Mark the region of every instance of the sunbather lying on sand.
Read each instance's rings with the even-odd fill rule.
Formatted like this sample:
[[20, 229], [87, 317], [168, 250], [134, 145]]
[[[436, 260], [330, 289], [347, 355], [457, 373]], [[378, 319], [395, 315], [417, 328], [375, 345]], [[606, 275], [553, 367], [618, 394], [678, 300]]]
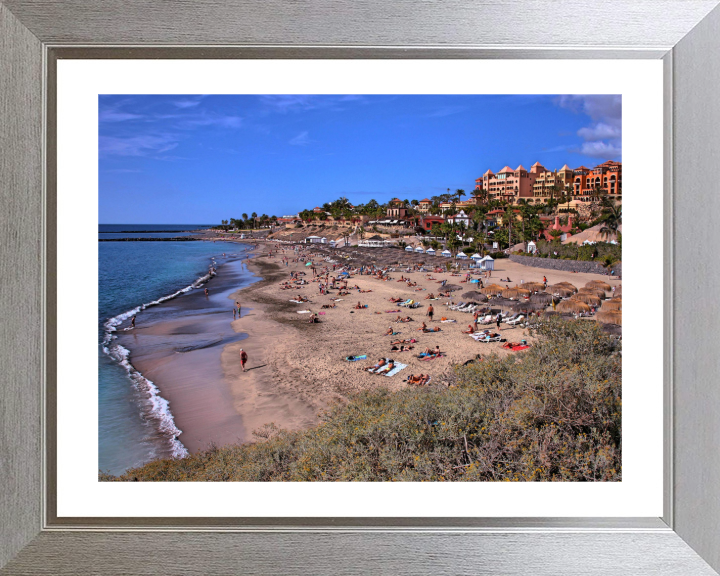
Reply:
[[422, 331], [426, 333], [435, 332], [440, 332], [441, 330], [438, 326], [435, 327], [431, 329], [426, 328]]
[[376, 370], [387, 364], [387, 359], [381, 357], [375, 365], [363, 368], [364, 371]]
[[395, 303], [403, 302], [407, 299], [403, 298], [390, 298], [389, 300], [390, 302]]
[[392, 346], [391, 349], [393, 351], [398, 351], [402, 352], [405, 351], [409, 351], [413, 349], [413, 346], [410, 346], [402, 345], [400, 346]]
[[385, 374], [393, 370], [395, 366], [394, 360], [390, 359], [387, 363], [376, 370], [374, 372], [375, 375]]
[[413, 321], [411, 317], [407, 316], [408, 317], [402, 317], [398, 316], [395, 321], [397, 323], [407, 323]]
[[390, 343], [392, 345], [410, 344], [417, 343], [417, 340], [414, 338], [411, 339], [408, 339], [398, 340]]
[[430, 380], [430, 375], [419, 374], [421, 375], [413, 375], [409, 376], [407, 382], [412, 385], [419, 386], [423, 386], [427, 384]]
[[337, 307], [336, 306], [336, 304], [331, 305], [327, 304], [325, 304], [320, 307], [324, 309], [329, 309]]
[[433, 293], [431, 293], [424, 298], [425, 299], [435, 299], [435, 297]]

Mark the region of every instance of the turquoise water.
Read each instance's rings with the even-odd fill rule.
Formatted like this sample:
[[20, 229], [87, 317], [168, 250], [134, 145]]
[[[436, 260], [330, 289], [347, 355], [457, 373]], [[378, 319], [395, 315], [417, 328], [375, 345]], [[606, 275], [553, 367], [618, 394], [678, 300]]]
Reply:
[[[138, 390], [136, 378], [141, 377], [130, 369], [123, 355], [126, 351], [113, 342], [113, 329], [123, 329], [135, 312], [144, 325], [150, 323], [162, 314], [162, 306], [153, 305], [158, 301], [179, 292], [202, 289], [200, 279], [207, 281], [210, 264], [222, 265], [222, 254], [242, 254], [246, 248], [237, 244], [204, 242], [100, 242], [99, 248], [98, 352], [99, 356], [99, 470], [117, 474], [155, 458], [182, 454], [184, 447], [179, 443], [169, 444], [167, 430], [158, 430], [158, 419], [149, 417], [149, 410], [161, 411], [166, 408], [161, 397], [148, 399], [148, 395]], [[170, 414], [164, 425], [171, 426], [172, 419]], [[153, 229], [141, 224], [143, 230]]]

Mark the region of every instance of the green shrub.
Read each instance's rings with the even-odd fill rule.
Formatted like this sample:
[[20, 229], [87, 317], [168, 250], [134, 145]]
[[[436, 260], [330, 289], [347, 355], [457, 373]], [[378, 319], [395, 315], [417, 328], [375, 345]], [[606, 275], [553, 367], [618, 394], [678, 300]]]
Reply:
[[335, 405], [322, 415], [319, 426], [300, 432], [286, 432], [270, 424], [256, 432], [258, 443], [214, 448], [182, 459], [155, 461], [116, 477], [100, 474], [100, 481], [564, 481], [621, 481], [621, 359], [617, 342], [604, 335], [595, 322], [569, 321], [553, 318], [536, 329], [537, 342], [521, 356], [498, 357], [493, 355], [466, 367], [456, 367], [451, 387], [411, 388], [392, 393], [383, 389], [363, 392], [344, 405]]

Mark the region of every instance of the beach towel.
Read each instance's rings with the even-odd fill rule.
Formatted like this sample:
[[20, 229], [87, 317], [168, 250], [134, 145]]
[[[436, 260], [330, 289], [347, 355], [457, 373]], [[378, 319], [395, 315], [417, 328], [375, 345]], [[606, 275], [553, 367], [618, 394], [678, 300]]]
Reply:
[[326, 313], [322, 311], [318, 313], [321, 315], [325, 315]]
[[348, 356], [344, 359], [347, 361], [353, 362], [361, 360], [367, 359], [367, 353], [362, 355]]
[[390, 371], [384, 374], [384, 375], [388, 377], [392, 377], [403, 369], [407, 367], [407, 364], [395, 363], [394, 368]]
[[440, 321], [443, 323], [454, 323], [457, 321], [453, 319], [444, 319]]
[[297, 311], [298, 314], [312, 313], [311, 312], [310, 310], [300, 310], [302, 311]]

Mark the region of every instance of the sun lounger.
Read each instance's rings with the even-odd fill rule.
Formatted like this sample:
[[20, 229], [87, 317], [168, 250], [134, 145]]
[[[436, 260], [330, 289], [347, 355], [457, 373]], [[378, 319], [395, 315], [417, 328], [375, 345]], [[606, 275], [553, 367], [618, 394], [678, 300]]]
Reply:
[[302, 311], [297, 311], [298, 314], [302, 314], [311, 313], [311, 311], [309, 310], [300, 310]]
[[525, 317], [524, 315], [519, 315], [519, 316], [513, 319], [507, 321], [505, 322], [509, 325], [514, 326], [520, 323]]

